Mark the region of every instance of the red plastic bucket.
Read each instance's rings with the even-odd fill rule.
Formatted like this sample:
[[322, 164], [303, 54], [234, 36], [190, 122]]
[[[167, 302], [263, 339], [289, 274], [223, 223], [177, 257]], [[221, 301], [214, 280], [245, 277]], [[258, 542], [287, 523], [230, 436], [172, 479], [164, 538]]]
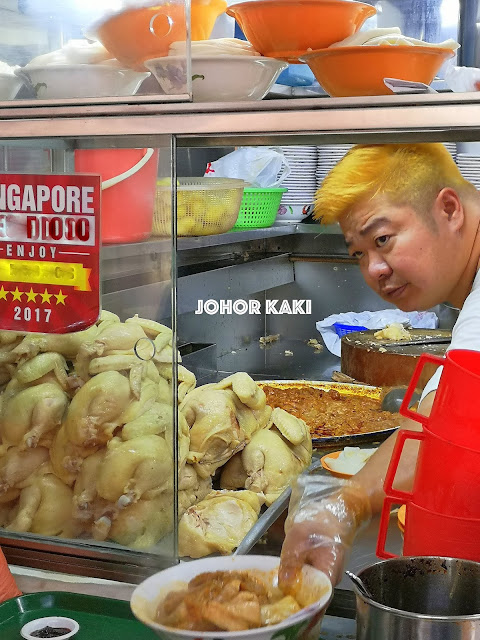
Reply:
[[118, 243], [142, 241], [151, 236], [156, 188], [158, 156], [158, 150], [150, 149], [98, 149], [93, 150], [75, 150], [75, 172], [100, 174], [102, 179], [101, 222], [101, 238], [103, 243]]

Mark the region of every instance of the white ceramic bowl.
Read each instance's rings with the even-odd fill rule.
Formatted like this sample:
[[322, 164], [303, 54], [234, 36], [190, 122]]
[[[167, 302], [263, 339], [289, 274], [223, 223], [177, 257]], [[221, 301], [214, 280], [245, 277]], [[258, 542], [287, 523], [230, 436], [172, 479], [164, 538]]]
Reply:
[[140, 584], [132, 594], [131, 607], [134, 614], [138, 619], [152, 629], [164, 640], [271, 640], [275, 638], [294, 638], [298, 640], [319, 640], [321, 620], [332, 594], [332, 587], [327, 575], [310, 567], [304, 567], [304, 575], [308, 575], [311, 584], [315, 584], [315, 591], [319, 594], [319, 599], [279, 624], [238, 632], [228, 632], [224, 631], [214, 632], [187, 631], [166, 627], [153, 621], [158, 604], [171, 590], [180, 587], [202, 572], [255, 569], [267, 572], [278, 568], [280, 558], [271, 556], [253, 556], [246, 555], [205, 558], [200, 560], [185, 562], [155, 574]]
[[59, 99], [93, 97], [127, 96], [135, 94], [143, 81], [151, 74], [147, 72], [139, 72], [128, 69], [121, 69], [106, 65], [95, 65], [80, 64], [76, 65], [65, 65], [29, 66], [22, 69], [21, 73], [27, 76], [35, 90], [37, 99]]
[[19, 77], [15, 75], [6, 73], [0, 73], [0, 101], [9, 100], [14, 99], [19, 91], [23, 84], [23, 80]]
[[23, 638], [27, 640], [39, 640], [36, 636], [30, 635], [34, 632], [44, 628], [47, 626], [59, 628], [66, 628], [70, 631], [61, 636], [57, 636], [57, 640], [66, 640], [73, 637], [79, 630], [79, 624], [71, 618], [58, 616], [50, 616], [33, 620], [23, 626], [20, 633]]
[[[280, 74], [288, 65], [284, 62], [260, 56], [199, 56], [192, 59], [192, 85], [193, 101], [198, 102], [207, 102], [260, 100], [266, 95]], [[145, 65], [155, 76], [164, 92], [168, 94], [185, 92], [186, 62], [185, 57], [175, 56], [146, 60]]]

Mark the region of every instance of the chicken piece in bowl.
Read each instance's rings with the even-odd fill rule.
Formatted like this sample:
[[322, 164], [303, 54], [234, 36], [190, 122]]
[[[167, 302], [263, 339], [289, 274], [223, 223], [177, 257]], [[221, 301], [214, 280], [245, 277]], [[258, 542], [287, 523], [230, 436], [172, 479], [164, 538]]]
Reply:
[[[205, 640], [271, 640], [275, 638], [294, 638], [298, 640], [318, 640], [322, 618], [332, 594], [332, 586], [327, 576], [313, 567], [305, 566], [295, 594], [283, 595], [275, 583], [280, 558], [271, 556], [230, 556], [226, 557], [207, 558], [180, 564], [153, 575], [138, 586], [132, 595], [131, 607], [135, 616], [165, 640], [186, 640], [195, 638]], [[215, 590], [222, 579], [226, 583]], [[192, 629], [198, 622], [198, 629]]]

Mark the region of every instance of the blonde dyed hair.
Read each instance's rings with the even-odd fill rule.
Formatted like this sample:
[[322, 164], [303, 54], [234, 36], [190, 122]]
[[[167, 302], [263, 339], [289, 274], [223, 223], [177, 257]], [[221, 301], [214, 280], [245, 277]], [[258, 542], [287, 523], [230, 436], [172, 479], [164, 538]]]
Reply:
[[396, 144], [358, 145], [352, 148], [346, 155], [329, 173], [315, 196], [314, 217], [324, 224], [336, 222], [360, 204], [366, 202], [379, 195], [385, 195], [393, 205], [410, 205], [417, 213], [427, 216], [434, 201], [440, 190], [447, 187], [455, 189], [461, 197], [476, 193], [475, 187], [462, 176], [452, 157], [444, 145], [435, 143], [422, 143], [420, 144]]

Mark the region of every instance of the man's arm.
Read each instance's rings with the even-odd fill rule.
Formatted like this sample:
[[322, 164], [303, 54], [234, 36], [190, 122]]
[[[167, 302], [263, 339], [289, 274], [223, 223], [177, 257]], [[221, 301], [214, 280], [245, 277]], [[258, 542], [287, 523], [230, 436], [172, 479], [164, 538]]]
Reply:
[[[372, 514], [380, 513], [384, 497], [383, 485], [397, 437], [398, 430], [383, 443], [369, 460], [363, 469], [351, 479], [362, 487], [369, 498]], [[409, 492], [412, 489], [419, 443], [415, 441], [407, 441], [404, 446], [399, 466], [396, 475], [395, 488]], [[435, 398], [435, 390], [426, 396], [419, 405], [418, 412], [424, 415], [429, 415]], [[418, 422], [402, 417], [400, 421], [400, 428], [415, 431], [422, 431], [422, 425]]]
[[[294, 491], [295, 496], [292, 500], [286, 524], [286, 535], [282, 550], [279, 577], [281, 588], [287, 593], [295, 593], [298, 578], [303, 564], [310, 564], [328, 574], [334, 585], [340, 580], [346, 555], [359, 529], [369, 521], [372, 515], [381, 511], [384, 497], [383, 484], [397, 436], [397, 432], [381, 445], [362, 470], [358, 473], [336, 493], [321, 499], [315, 483], [319, 481], [313, 475], [303, 478], [301, 495]], [[413, 484], [419, 443], [406, 441], [396, 477], [395, 487], [404, 490], [410, 490]], [[436, 392], [431, 392], [424, 398], [419, 407], [419, 413], [429, 416]], [[401, 428], [419, 432], [422, 427], [419, 423], [409, 419], [401, 418]]]

